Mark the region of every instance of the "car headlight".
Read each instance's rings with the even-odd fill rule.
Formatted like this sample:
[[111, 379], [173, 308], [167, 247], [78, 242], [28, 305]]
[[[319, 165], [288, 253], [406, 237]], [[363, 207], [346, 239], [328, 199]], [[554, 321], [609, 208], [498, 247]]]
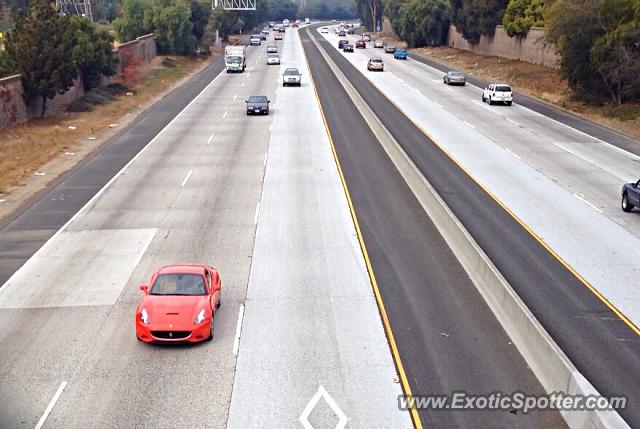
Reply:
[[146, 309], [143, 308], [141, 311], [140, 316], [140, 320], [145, 324], [149, 324], [149, 317], [147, 312]]
[[193, 322], [194, 324], [198, 324], [202, 322], [205, 318], [205, 309], [202, 309], [197, 315], [194, 319]]

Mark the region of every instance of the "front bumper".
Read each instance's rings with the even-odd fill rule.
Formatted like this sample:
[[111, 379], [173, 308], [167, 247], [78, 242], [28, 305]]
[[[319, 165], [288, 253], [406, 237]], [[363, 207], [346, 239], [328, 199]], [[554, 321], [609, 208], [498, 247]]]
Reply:
[[205, 320], [199, 324], [175, 324], [170, 327], [165, 324], [154, 324], [144, 325], [137, 316], [136, 321], [136, 335], [139, 340], [149, 343], [191, 343], [203, 341], [209, 338], [211, 330], [211, 320]]
[[248, 107], [247, 111], [247, 115], [258, 114], [268, 114], [269, 112], [268, 108], [257, 108], [259, 109], [253, 108], [249, 109]]

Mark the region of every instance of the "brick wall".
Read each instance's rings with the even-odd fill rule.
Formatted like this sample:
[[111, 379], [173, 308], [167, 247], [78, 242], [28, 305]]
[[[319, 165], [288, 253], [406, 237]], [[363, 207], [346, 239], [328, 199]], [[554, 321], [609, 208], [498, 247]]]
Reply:
[[0, 129], [15, 126], [27, 120], [27, 115], [26, 106], [22, 97], [22, 83], [21, 74], [0, 79]]
[[526, 37], [521, 38], [515, 37], [509, 37], [501, 24], [497, 26], [494, 36], [490, 36], [482, 35], [479, 44], [473, 45], [466, 41], [453, 25], [450, 25], [447, 41], [448, 46], [466, 50], [474, 52], [480, 55], [495, 56], [520, 60], [536, 64], [541, 64], [558, 69], [558, 57], [553, 48], [544, 45], [543, 41], [544, 35], [544, 28], [532, 27], [529, 31]]
[[[0, 80], [0, 130], [21, 124], [29, 120], [40, 116], [42, 99], [35, 99], [26, 104], [22, 95], [23, 91], [21, 75], [14, 75]], [[152, 60], [157, 54], [154, 34], [150, 34], [139, 38], [134, 41], [123, 44], [114, 49], [114, 55], [119, 59], [117, 74], [121, 74], [128, 62], [146, 63]], [[66, 93], [57, 95], [52, 99], [47, 100], [47, 112], [65, 108], [71, 103], [84, 95], [84, 89], [81, 80], [75, 80], [73, 86]]]

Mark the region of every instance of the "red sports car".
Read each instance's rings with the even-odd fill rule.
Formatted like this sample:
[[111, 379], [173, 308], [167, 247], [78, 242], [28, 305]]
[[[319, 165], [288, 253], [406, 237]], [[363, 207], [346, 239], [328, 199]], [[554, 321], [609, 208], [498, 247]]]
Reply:
[[214, 330], [214, 318], [216, 310], [220, 307], [221, 287], [221, 282], [219, 274], [214, 268], [196, 264], [180, 264], [162, 267], [153, 274], [150, 281], [150, 285], [139, 285], [145, 295], [136, 310], [135, 320], [136, 326], [136, 336], [140, 341], [149, 342], [197, 342], [212, 339]]

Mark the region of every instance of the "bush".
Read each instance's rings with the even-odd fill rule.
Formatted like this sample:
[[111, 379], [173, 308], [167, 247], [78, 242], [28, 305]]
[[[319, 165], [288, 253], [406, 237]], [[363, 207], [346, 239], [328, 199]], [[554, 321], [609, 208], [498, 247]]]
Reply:
[[544, 0], [510, 0], [502, 20], [502, 23], [507, 33], [510, 37], [519, 36], [525, 36], [531, 27], [540, 27], [544, 25], [543, 12]]
[[118, 40], [121, 42], [125, 42], [135, 40], [136, 38], [149, 33], [149, 28], [144, 25], [145, 19], [145, 13], [149, 10], [149, 6], [142, 0], [124, 0], [122, 15], [114, 21], [114, 26]]
[[445, 42], [450, 23], [449, 16], [449, 9], [446, 0], [409, 0], [401, 5], [395, 12], [396, 17], [392, 21], [393, 30], [412, 47], [431, 45], [439, 45]]
[[468, 41], [473, 44], [479, 43], [481, 35], [493, 35], [495, 31], [496, 25], [502, 21], [502, 17], [507, 5], [507, 0], [451, 0], [451, 19], [456, 28], [463, 36]]

